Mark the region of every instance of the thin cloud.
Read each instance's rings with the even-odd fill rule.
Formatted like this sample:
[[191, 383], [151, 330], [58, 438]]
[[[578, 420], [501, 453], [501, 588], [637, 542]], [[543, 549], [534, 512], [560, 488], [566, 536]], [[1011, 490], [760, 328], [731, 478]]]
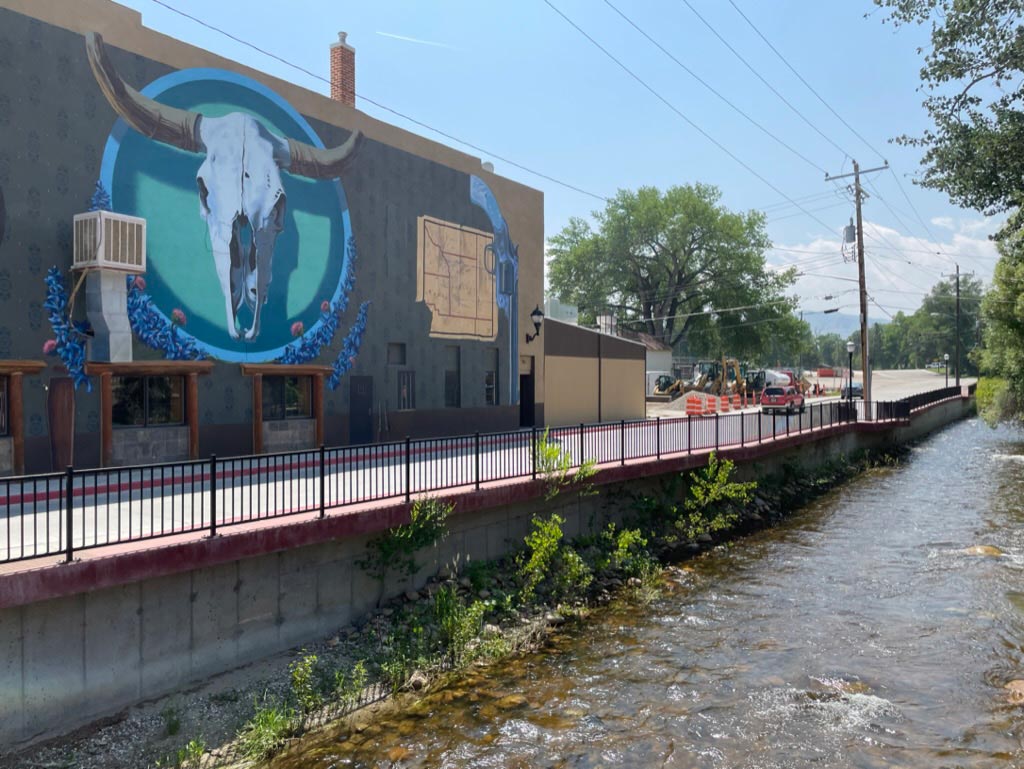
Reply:
[[462, 50], [450, 45], [442, 42], [432, 41], [381, 31], [376, 31], [376, 34], [382, 36], [406, 42], [452, 50]]

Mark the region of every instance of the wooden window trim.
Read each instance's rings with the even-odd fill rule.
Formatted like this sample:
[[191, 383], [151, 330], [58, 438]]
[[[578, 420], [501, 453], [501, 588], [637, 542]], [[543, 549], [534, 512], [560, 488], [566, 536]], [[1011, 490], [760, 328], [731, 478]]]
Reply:
[[12, 442], [12, 471], [14, 475], [25, 475], [24, 457], [24, 420], [23, 397], [23, 375], [39, 375], [48, 365], [42, 361], [11, 359], [12, 360], [0, 360], [0, 375], [9, 377], [8, 388], [8, 434]]
[[198, 376], [210, 373], [214, 365], [212, 361], [164, 361], [90, 362], [85, 365], [86, 374], [100, 377], [101, 467], [111, 466], [113, 459], [113, 403], [112, 376], [183, 376], [185, 380], [185, 420], [189, 434], [189, 459], [199, 459]]
[[252, 449], [254, 454], [263, 454], [262, 376], [308, 376], [312, 378], [312, 410], [315, 423], [315, 444], [319, 446], [324, 444], [324, 380], [332, 371], [331, 367], [313, 364], [241, 364], [242, 375], [252, 377]]

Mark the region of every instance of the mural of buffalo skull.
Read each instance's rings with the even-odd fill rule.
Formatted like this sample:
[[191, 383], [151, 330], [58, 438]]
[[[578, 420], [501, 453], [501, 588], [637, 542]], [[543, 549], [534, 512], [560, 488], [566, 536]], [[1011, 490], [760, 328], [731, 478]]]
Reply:
[[[235, 339], [255, 340], [259, 333], [261, 307], [267, 301], [275, 242], [285, 223], [286, 198], [279, 171], [314, 179], [338, 178], [355, 155], [363, 136], [357, 130], [339, 147], [324, 149], [274, 134], [253, 116], [238, 112], [211, 118], [197, 112], [171, 107], [144, 96], [124, 82], [108, 57], [101, 35], [91, 32], [86, 35], [87, 56], [100, 89], [119, 116], [136, 131], [152, 140], [205, 156], [196, 176], [201, 216], [207, 224], [216, 271], [224, 297], [228, 333]], [[251, 311], [252, 323], [249, 329], [238, 329], [237, 315], [244, 305]], [[247, 227], [249, 238], [249, 249], [242, 247]]]

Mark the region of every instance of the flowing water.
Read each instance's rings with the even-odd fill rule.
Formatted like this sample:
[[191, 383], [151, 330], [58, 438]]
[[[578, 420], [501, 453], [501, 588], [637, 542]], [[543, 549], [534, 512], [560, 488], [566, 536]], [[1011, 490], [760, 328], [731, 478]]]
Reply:
[[647, 607], [599, 610], [584, 626], [567, 629], [542, 651], [503, 663], [434, 695], [412, 713], [378, 721], [361, 733], [342, 733], [310, 743], [303, 754], [284, 763], [298, 767], [708, 767], [763, 769], [790, 767], [1024, 767], [1024, 707], [1013, 703], [1003, 684], [1024, 677], [1024, 434], [1005, 429], [993, 431], [974, 419], [954, 425], [919, 444], [901, 466], [871, 471], [809, 505], [781, 526], [724, 546], [683, 566], [660, 599]]

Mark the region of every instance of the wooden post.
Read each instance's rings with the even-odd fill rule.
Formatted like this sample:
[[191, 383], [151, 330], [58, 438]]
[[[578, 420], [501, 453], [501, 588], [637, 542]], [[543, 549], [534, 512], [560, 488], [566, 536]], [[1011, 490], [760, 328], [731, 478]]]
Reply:
[[19, 372], [12, 372], [9, 377], [8, 385], [9, 399], [9, 408], [8, 421], [12, 443], [13, 475], [24, 475], [24, 429], [23, 406], [23, 374]]
[[253, 437], [252, 442], [254, 455], [263, 453], [263, 442], [262, 427], [263, 421], [262, 398], [262, 374], [258, 373], [253, 375], [252, 380], [253, 404], [252, 412], [253, 414]]
[[189, 434], [189, 458], [193, 460], [198, 459], [199, 455], [199, 415], [198, 402], [199, 398], [198, 381], [198, 375], [195, 371], [187, 374], [186, 381], [187, 388], [186, 395], [186, 417]]
[[113, 406], [112, 383], [112, 375], [110, 371], [103, 371], [100, 375], [100, 399], [101, 467], [109, 467], [113, 464], [112, 415]]
[[315, 446], [324, 446], [324, 376], [321, 372], [312, 376], [312, 394], [313, 402], [312, 407], [315, 424]]

